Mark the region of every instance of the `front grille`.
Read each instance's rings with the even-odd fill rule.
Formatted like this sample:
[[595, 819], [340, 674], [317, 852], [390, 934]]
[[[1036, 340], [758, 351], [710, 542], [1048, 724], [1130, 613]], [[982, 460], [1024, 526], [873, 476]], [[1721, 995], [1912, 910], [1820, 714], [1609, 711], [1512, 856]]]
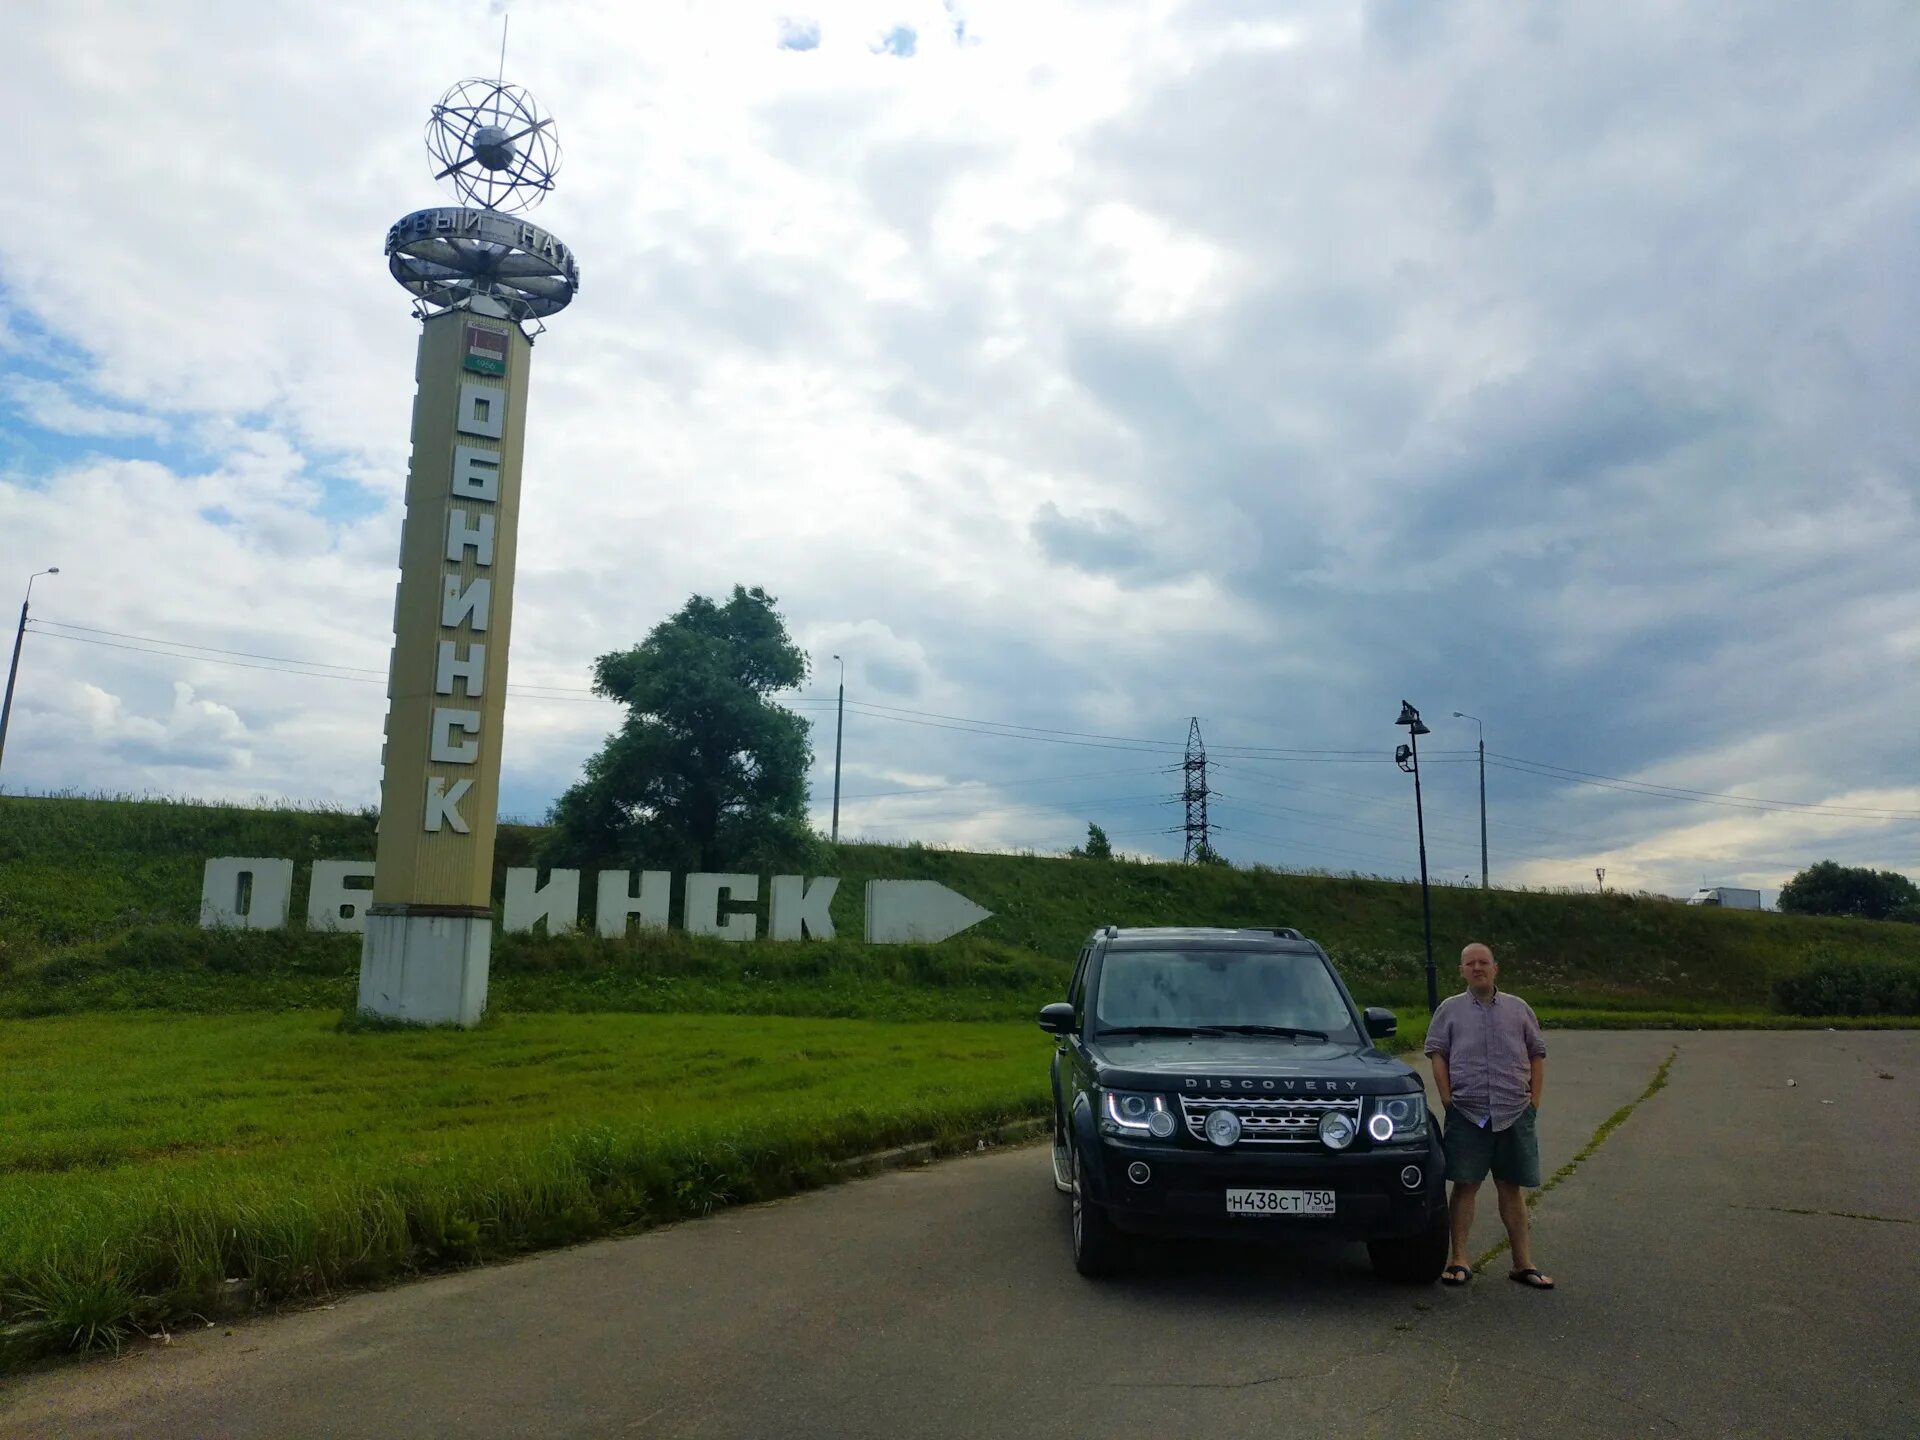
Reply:
[[1359, 1129], [1362, 1103], [1359, 1097], [1266, 1099], [1261, 1098], [1180, 1096], [1187, 1132], [1196, 1139], [1205, 1141], [1205, 1120], [1216, 1109], [1229, 1109], [1241, 1120], [1241, 1144], [1318, 1144], [1318, 1127], [1323, 1116], [1330, 1111], [1345, 1113]]

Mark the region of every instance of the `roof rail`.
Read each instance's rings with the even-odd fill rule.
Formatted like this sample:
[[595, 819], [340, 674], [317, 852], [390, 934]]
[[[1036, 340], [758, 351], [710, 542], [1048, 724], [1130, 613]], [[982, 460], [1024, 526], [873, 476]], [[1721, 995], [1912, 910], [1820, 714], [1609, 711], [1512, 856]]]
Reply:
[[1271, 927], [1272, 933], [1281, 938], [1295, 940], [1302, 940], [1306, 938], [1298, 929], [1290, 927]]

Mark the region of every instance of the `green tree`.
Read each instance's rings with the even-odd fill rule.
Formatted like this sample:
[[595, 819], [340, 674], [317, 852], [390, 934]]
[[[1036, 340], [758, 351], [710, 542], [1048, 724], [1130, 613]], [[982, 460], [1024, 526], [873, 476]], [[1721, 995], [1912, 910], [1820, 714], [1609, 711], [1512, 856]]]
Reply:
[[1110, 860], [1112, 856], [1112, 848], [1109, 840], [1102, 827], [1090, 822], [1088, 826], [1087, 838], [1084, 846], [1075, 848], [1068, 853], [1074, 858], [1085, 858], [1099, 860]]
[[594, 665], [594, 691], [628, 707], [628, 716], [552, 809], [545, 858], [552, 864], [610, 863], [687, 871], [756, 870], [801, 862], [816, 844], [806, 820], [806, 775], [812, 759], [807, 722], [767, 697], [802, 683], [808, 668], [764, 589], [736, 586], [724, 605], [697, 594], [632, 649], [603, 655]]
[[1200, 865], [1217, 866], [1228, 866], [1230, 862], [1216, 851], [1209, 842], [1203, 842], [1196, 848], [1193, 858], [1193, 863]]
[[1776, 907], [1783, 912], [1811, 915], [1844, 916], [1872, 919], [1902, 918], [1920, 906], [1920, 890], [1910, 878], [1897, 872], [1845, 866], [1825, 859], [1799, 872], [1781, 889]]

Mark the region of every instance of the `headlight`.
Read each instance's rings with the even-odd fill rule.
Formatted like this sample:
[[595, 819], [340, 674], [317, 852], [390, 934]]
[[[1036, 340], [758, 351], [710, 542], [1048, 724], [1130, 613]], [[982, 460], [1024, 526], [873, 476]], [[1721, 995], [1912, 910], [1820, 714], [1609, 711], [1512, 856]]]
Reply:
[[1241, 1138], [1242, 1124], [1238, 1116], [1231, 1110], [1223, 1107], [1210, 1112], [1205, 1121], [1204, 1129], [1207, 1139], [1217, 1147], [1224, 1149], [1232, 1146]]
[[1349, 1116], [1339, 1110], [1328, 1110], [1323, 1114], [1318, 1127], [1319, 1138], [1324, 1145], [1333, 1150], [1343, 1150], [1351, 1145], [1357, 1134], [1357, 1127]]
[[1175, 1118], [1162, 1094], [1106, 1090], [1103, 1094], [1101, 1129], [1104, 1133], [1117, 1135], [1146, 1136], [1163, 1139], [1171, 1136], [1176, 1128]]
[[1427, 1131], [1427, 1110], [1423, 1094], [1412, 1093], [1375, 1096], [1369, 1105], [1368, 1132], [1377, 1143], [1396, 1143], [1425, 1138]]

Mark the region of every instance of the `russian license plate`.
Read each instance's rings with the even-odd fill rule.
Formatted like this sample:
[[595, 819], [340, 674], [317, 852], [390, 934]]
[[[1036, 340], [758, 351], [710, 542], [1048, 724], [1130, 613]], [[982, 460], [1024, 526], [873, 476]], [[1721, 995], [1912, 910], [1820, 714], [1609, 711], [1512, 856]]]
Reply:
[[1264, 1216], [1332, 1216], [1335, 1212], [1335, 1191], [1322, 1190], [1233, 1189], [1226, 1189], [1226, 1210], [1231, 1215]]

